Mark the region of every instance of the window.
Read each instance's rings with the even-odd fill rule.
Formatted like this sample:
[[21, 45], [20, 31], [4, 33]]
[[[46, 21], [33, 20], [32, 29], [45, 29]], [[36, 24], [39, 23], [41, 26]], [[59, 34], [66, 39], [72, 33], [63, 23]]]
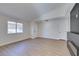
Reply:
[[8, 34], [15, 33], [23, 33], [23, 24], [21, 23], [17, 23], [12, 21], [8, 21]]
[[22, 33], [23, 31], [23, 24], [21, 23], [17, 23], [17, 33]]
[[8, 33], [16, 33], [16, 22], [8, 21]]

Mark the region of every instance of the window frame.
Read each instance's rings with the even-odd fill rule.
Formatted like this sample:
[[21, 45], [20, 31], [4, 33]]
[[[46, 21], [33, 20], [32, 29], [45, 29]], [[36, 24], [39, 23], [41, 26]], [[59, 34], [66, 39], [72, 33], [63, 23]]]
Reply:
[[[23, 29], [23, 23], [17, 22], [19, 23], [16, 23], [17, 28], [16, 31], [18, 33], [23, 33], [24, 32]], [[18, 32], [17, 29], [18, 31], [18, 24], [21, 24], [22, 28], [21, 27], [22, 32]]]
[[[7, 24], [7, 33], [10, 34], [21, 34], [24, 32], [23, 26], [24, 24], [20, 22], [12, 21], [8, 21]], [[13, 33], [12, 32], [10, 33], [9, 32], [10, 27], [9, 29], [9, 23], [12, 23], [10, 22], [15, 23], [15, 32]], [[18, 31], [18, 26], [20, 26], [16, 24], [23, 24], [21, 25], [22, 29], [21, 27], [22, 32], [18, 32], [17, 29]]]

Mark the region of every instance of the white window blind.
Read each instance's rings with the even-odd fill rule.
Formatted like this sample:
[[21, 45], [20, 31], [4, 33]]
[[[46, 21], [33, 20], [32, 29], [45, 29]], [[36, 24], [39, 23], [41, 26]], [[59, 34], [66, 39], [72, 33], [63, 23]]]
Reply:
[[15, 33], [23, 33], [23, 25], [24, 24], [15, 22], [11, 21], [8, 21], [8, 34]]
[[21, 23], [17, 23], [17, 33], [23, 33], [23, 24]]
[[16, 33], [16, 22], [8, 21], [8, 33]]

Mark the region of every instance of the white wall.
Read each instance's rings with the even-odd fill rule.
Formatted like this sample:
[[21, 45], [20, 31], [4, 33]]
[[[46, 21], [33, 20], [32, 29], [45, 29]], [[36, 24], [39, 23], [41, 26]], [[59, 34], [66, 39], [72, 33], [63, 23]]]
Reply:
[[[69, 27], [71, 27], [69, 25], [70, 23], [69, 20], [70, 22], [69, 17], [64, 18], [62, 17], [57, 18], [53, 19], [51, 19], [47, 22], [43, 21], [38, 22], [40, 21], [35, 22], [31, 22], [27, 21], [14, 19], [4, 16], [1, 16], [0, 14], [0, 46], [3, 45], [14, 42], [22, 40], [33, 37], [33, 38], [38, 37], [52, 38], [55, 39], [67, 39], [67, 31], [71, 30], [70, 29]], [[23, 26], [24, 30], [24, 33], [22, 34], [13, 34], [9, 35], [7, 32], [7, 22], [10, 20], [20, 22], [21, 22], [25, 25]]]
[[61, 17], [53, 19], [51, 19], [48, 21], [40, 21], [38, 24], [38, 37], [42, 37], [56, 39], [63, 39], [67, 40], [67, 32], [70, 31], [70, 17], [69, 16], [67, 17]]
[[[29, 38], [30, 36], [30, 23], [27, 21], [14, 19], [8, 17], [2, 16], [0, 16], [0, 45], [4, 45], [10, 43], [18, 41]], [[8, 34], [7, 29], [7, 22], [10, 20], [20, 22], [22, 22], [24, 24], [23, 27], [24, 31], [23, 29], [24, 33], [20, 34]]]

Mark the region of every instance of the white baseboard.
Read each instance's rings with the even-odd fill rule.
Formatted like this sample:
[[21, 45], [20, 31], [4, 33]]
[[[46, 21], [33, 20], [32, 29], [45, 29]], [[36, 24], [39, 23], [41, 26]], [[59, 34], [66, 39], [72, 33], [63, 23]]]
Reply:
[[17, 42], [28, 39], [33, 39], [31, 38], [25, 38], [27, 39], [23, 39], [15, 40], [7, 42], [1, 43], [0, 46], [4, 46], [9, 44]]
[[34, 39], [48, 39], [59, 40], [65, 41], [65, 39], [63, 39], [51, 38], [41, 37], [37, 37]]

